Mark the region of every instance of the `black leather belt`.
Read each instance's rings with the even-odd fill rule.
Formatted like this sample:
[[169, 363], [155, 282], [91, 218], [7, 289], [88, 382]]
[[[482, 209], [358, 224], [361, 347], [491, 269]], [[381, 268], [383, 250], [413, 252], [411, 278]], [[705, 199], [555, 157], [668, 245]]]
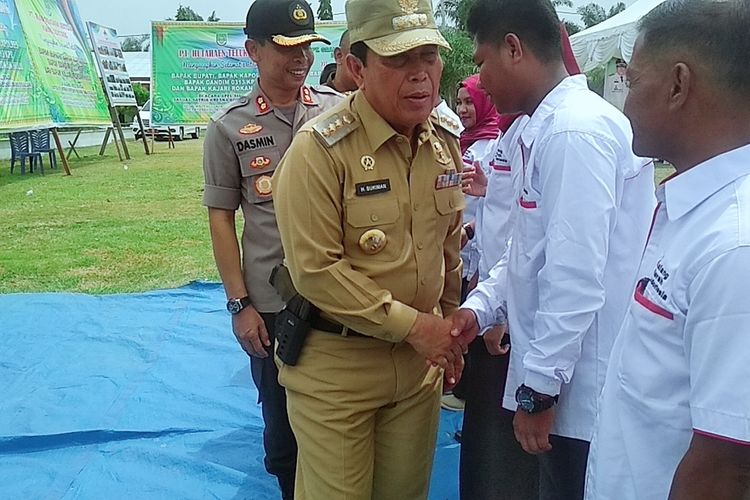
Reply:
[[[336, 322], [330, 321], [318, 316], [310, 322], [311, 328], [321, 331], [342, 336], [346, 327]], [[360, 333], [350, 329], [346, 329], [346, 337], [366, 337], [366, 335]]]

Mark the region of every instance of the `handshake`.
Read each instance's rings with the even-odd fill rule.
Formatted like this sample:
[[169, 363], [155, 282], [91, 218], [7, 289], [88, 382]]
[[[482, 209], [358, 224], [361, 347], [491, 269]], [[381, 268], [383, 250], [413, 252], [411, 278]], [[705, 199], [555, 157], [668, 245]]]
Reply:
[[479, 326], [474, 312], [468, 309], [459, 309], [449, 317], [444, 319], [428, 313], [419, 313], [417, 319], [405, 341], [426, 358], [428, 362], [445, 370], [445, 390], [449, 390], [459, 382], [464, 366], [464, 360], [463, 355], [468, 351], [468, 346], [476, 337], [479, 331]]

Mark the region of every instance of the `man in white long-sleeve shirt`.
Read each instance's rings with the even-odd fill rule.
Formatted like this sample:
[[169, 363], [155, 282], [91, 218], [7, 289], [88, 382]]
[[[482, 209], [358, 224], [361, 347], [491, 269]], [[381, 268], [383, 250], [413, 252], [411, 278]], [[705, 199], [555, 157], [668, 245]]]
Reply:
[[494, 324], [508, 321], [512, 344], [510, 365], [503, 406], [517, 412], [514, 421], [515, 436], [527, 452], [540, 455], [541, 499], [582, 499], [586, 460], [599, 396], [612, 343], [622, 321], [648, 230], [653, 207], [653, 169], [650, 163], [634, 156], [631, 149], [632, 132], [625, 116], [588, 89], [585, 75], [568, 77], [561, 56], [558, 16], [549, 0], [479, 0], [469, 15], [468, 27], [475, 40], [475, 60], [480, 67], [480, 79], [501, 112], [525, 112], [530, 118], [518, 135], [521, 158], [511, 165], [516, 202], [512, 210], [511, 241], [506, 254], [453, 318], [456, 332], [470, 335]]

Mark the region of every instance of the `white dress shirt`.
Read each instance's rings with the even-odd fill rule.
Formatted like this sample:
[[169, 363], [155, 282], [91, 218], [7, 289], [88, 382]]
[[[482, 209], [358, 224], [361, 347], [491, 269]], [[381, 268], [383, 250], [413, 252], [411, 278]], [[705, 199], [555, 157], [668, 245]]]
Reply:
[[677, 467], [688, 448], [694, 432], [750, 445], [750, 242], [750, 145], [711, 159], [667, 181], [656, 191], [659, 203], [638, 275], [639, 280], [630, 293], [630, 308], [613, 350], [588, 464], [586, 498], [592, 500], [666, 500]]
[[490, 148], [488, 183], [485, 197], [476, 218], [476, 235], [479, 258], [479, 279], [484, 280], [488, 278], [491, 269], [500, 259], [505, 251], [507, 241], [510, 235], [510, 220], [511, 210], [514, 203], [514, 192], [511, 171], [511, 161], [521, 162], [521, 152], [518, 140], [518, 133], [529, 119], [525, 115], [516, 119], [506, 133], [494, 141]]
[[[479, 164], [486, 176], [490, 176], [490, 163], [496, 142], [496, 140], [490, 139], [481, 139], [474, 142], [465, 152], [463, 156], [464, 168], [473, 168], [475, 162]], [[466, 245], [461, 251], [461, 256], [463, 263], [462, 277], [466, 279], [471, 279], [477, 272], [479, 265], [480, 256], [477, 243], [478, 239], [476, 236], [477, 230], [475, 223], [475, 238], [468, 241]], [[463, 223], [466, 224], [476, 221], [478, 213], [482, 211], [482, 206], [484, 203], [484, 198], [469, 195], [465, 195], [466, 206], [463, 213]]]
[[589, 441], [611, 347], [624, 317], [653, 210], [653, 162], [635, 157], [631, 150], [632, 130], [625, 116], [588, 89], [585, 75], [576, 75], [566, 78], [546, 96], [520, 132], [521, 162], [511, 164], [515, 191], [510, 244], [507, 252], [485, 282], [481, 283], [462, 306], [474, 310], [482, 329], [503, 318], [503, 303], [507, 303], [509, 329], [513, 345], [503, 407], [516, 410], [515, 391], [522, 383], [541, 393], [560, 396], [553, 434]]

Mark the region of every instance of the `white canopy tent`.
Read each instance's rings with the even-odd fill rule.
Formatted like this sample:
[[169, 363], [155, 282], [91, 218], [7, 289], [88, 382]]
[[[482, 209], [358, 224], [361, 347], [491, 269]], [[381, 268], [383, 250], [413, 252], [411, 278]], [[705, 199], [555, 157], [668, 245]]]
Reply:
[[585, 72], [606, 64], [613, 58], [620, 58], [629, 63], [632, 55], [633, 48], [637, 35], [638, 21], [665, 0], [638, 0], [629, 7], [620, 13], [598, 24], [580, 32], [570, 37], [573, 52], [581, 70]]

